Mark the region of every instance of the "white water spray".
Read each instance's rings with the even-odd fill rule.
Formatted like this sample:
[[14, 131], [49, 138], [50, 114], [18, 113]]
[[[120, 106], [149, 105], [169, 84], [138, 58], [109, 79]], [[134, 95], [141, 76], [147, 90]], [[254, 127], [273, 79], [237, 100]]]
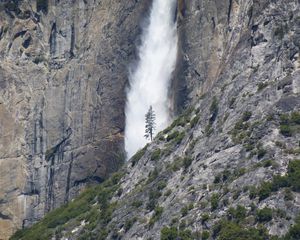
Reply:
[[130, 83], [130, 88], [127, 94], [126, 117], [125, 140], [125, 148], [129, 159], [136, 151], [144, 146], [148, 141], [144, 138], [145, 126], [145, 115], [151, 105], [156, 115], [156, 133], [163, 129], [168, 125], [170, 119], [169, 109], [168, 90], [170, 85], [171, 75], [175, 67], [177, 52], [177, 34], [175, 18], [176, 0], [153, 0], [153, 3], [148, 26], [144, 29], [141, 46], [139, 48], [139, 62], [136, 68], [129, 77]]

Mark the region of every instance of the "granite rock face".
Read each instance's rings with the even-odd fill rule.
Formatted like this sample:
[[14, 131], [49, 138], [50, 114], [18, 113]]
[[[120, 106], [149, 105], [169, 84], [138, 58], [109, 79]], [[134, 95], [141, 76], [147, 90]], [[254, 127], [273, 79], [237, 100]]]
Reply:
[[[288, 189], [280, 188], [264, 195], [260, 191], [266, 182], [271, 182], [274, 175], [287, 176], [289, 163], [299, 159], [300, 125], [286, 119], [300, 111], [300, 62], [299, 58], [300, 26], [300, 4], [298, 0], [193, 0], [178, 0], [178, 13], [179, 52], [177, 66], [174, 74], [171, 94], [177, 114], [184, 107], [190, 108], [151, 143], [124, 166], [125, 175], [119, 183], [120, 187], [111, 200], [110, 214], [102, 221], [94, 216], [101, 216], [101, 199], [96, 196], [90, 211], [71, 220], [61, 228], [47, 229], [59, 239], [76, 239], [85, 236], [113, 239], [159, 239], [163, 226], [173, 226], [181, 230], [189, 230], [195, 234], [193, 239], [201, 239], [203, 232], [209, 231], [214, 240], [213, 229], [221, 218], [230, 218], [230, 210], [240, 205], [245, 206], [247, 227], [264, 226], [271, 235], [284, 235], [300, 213], [300, 191], [292, 191], [287, 194]], [[83, 119], [88, 116], [86, 107], [72, 111], [67, 107], [83, 98], [94, 94], [79, 94], [84, 89], [90, 89], [85, 85], [66, 89], [76, 94], [66, 93], [68, 97], [73, 96], [72, 100], [65, 98], [68, 106], [56, 104], [49, 105], [46, 101], [60, 102], [60, 95], [53, 90], [49, 93], [41, 86], [40, 75], [49, 68], [43, 62], [33, 65], [36, 72], [27, 82], [22, 81], [34, 70], [22, 66], [21, 62], [11, 61], [15, 64], [0, 64], [7, 68], [2, 77], [13, 79], [0, 82], [0, 86], [15, 83], [7, 95], [17, 94], [14, 105], [6, 101], [9, 97], [1, 99], [0, 111], [5, 117], [6, 130], [11, 130], [2, 144], [7, 156], [13, 156], [14, 161], [7, 162], [19, 178], [10, 178], [13, 174], [3, 175], [11, 181], [10, 188], [17, 183], [16, 189], [28, 189], [28, 182], [34, 182], [33, 186], [43, 183], [40, 176], [46, 176], [44, 182], [48, 181], [51, 169], [55, 169], [53, 189], [59, 188], [64, 183], [65, 174], [75, 177], [88, 165], [78, 159], [86, 157], [81, 149], [88, 149], [89, 145], [72, 150], [68, 148], [79, 137], [74, 139], [81, 131], [76, 124], [59, 131], [54, 119], [66, 126], [75, 119], [74, 115], [83, 113]], [[59, 60], [47, 62], [60, 69], [50, 71], [45, 80], [45, 89], [54, 88], [58, 91], [88, 72], [93, 75], [100, 65], [101, 81], [107, 81], [107, 85], [100, 85], [101, 101], [107, 104], [122, 98], [109, 92], [125, 87], [111, 81], [111, 76], [124, 69], [129, 56], [134, 50], [130, 47], [136, 36], [129, 34], [130, 41], [115, 36], [114, 26], [126, 24], [126, 28], [117, 33], [122, 35], [126, 31], [138, 30], [136, 26], [139, 16], [149, 6], [141, 1], [113, 3], [102, 0], [97, 7], [99, 13], [102, 5], [110, 14], [92, 14], [95, 23], [89, 28], [92, 33], [103, 23], [101, 30], [110, 41], [101, 40], [101, 45], [94, 46], [95, 41], [90, 40], [90, 48], [82, 48], [88, 41], [83, 41], [79, 48], [67, 53], [71, 61], [61, 68]], [[27, 192], [26, 203], [42, 208], [38, 219], [53, 202], [50, 197], [41, 205], [36, 202], [40, 195], [47, 196], [50, 188], [47, 184]], [[111, 116], [119, 109], [116, 105], [100, 116], [103, 129], [95, 133], [94, 137], [99, 139], [103, 131], [112, 131]], [[61, 52], [62, 35], [55, 24], [49, 28], [49, 41], [56, 39], [58, 45], [49, 44], [49, 54]], [[273, 209], [271, 221], [257, 223], [257, 210], [265, 207]], [[35, 91], [51, 94], [39, 100], [35, 111], [28, 109], [25, 115], [26, 101], [33, 101]], [[80, 59], [84, 62], [92, 58], [97, 64], [97, 68], [81, 70]], [[6, 192], [12, 193], [21, 204], [14, 211], [24, 211], [24, 196], [16, 194], [18, 190]], [[33, 121], [36, 130], [29, 131], [30, 122], [24, 121], [33, 114], [44, 121]], [[43, 148], [43, 160], [36, 154], [27, 159], [23, 152], [38, 151]], [[130, 9], [133, 13], [123, 20], [117, 9]], [[29, 83], [30, 94], [22, 98], [20, 87]], [[120, 41], [120, 49], [109, 47], [115, 37]], [[31, 165], [37, 164], [37, 173], [32, 175]], [[3, 224], [7, 224], [7, 213], [2, 212]], [[66, 69], [73, 69], [73, 73], [68, 72], [69, 79], [62, 71]], [[66, 156], [78, 158], [66, 163]], [[91, 33], [82, 35], [88, 37], [100, 37]], [[24, 136], [44, 136], [48, 137], [29, 137], [31, 145]], [[67, 195], [61, 194], [65, 197], [57, 197], [62, 203]], [[40, 169], [39, 160], [47, 166]], [[40, 19], [52, 16], [48, 7], [48, 14]], [[93, 106], [94, 101], [90, 100], [87, 106]], [[24, 120], [12, 121], [16, 116]], [[82, 181], [78, 180], [75, 185], [79, 187]], [[24, 181], [30, 175], [34, 179]], [[93, 59], [91, 52], [98, 54]], [[39, 109], [48, 109], [40, 114]], [[56, 11], [67, 11], [71, 9], [60, 9]], [[10, 59], [7, 52], [4, 59]], [[75, 187], [67, 192], [77, 191]], [[19, 69], [20, 75], [12, 67]], [[64, 112], [62, 119], [58, 113]], [[64, 166], [71, 171], [63, 171]], [[61, 112], [54, 109], [62, 107]], [[78, 224], [78, 218], [84, 220]], [[52, 141], [48, 146], [42, 145]], [[19, 105], [21, 110], [14, 109]], [[49, 131], [42, 130], [47, 126]], [[105, 20], [111, 24], [105, 25]], [[60, 132], [59, 138], [55, 132]]]
[[[191, 107], [167, 129], [158, 135], [155, 140], [136, 155], [125, 167], [125, 175], [120, 182], [120, 189], [112, 199], [112, 204], [118, 203], [106, 228], [109, 233], [106, 239], [160, 239], [163, 226], [172, 226], [180, 230], [188, 230], [194, 234], [192, 239], [201, 239], [202, 232], [209, 232], [211, 239], [216, 239], [213, 229], [221, 218], [230, 219], [230, 211], [240, 206], [246, 207], [246, 227], [254, 227], [262, 224], [270, 235], [284, 236], [300, 212], [300, 198], [299, 191], [292, 191], [282, 188], [265, 193], [265, 189], [275, 176], [288, 176], [288, 164], [300, 158], [299, 141], [300, 132], [299, 124], [291, 127], [289, 132], [284, 130], [291, 113], [300, 114], [300, 92], [299, 30], [300, 8], [299, 1], [267, 1], [237, 0], [215, 1], [196, 1], [178, 1], [178, 11], [179, 53], [177, 67], [174, 75], [172, 96], [177, 104], [175, 110], [179, 112], [186, 105]], [[257, 222], [257, 211], [265, 207], [272, 208], [272, 219], [262, 223]], [[81, 235], [77, 232], [70, 239], [77, 239]], [[72, 228], [65, 232], [66, 236], [70, 236]], [[97, 227], [90, 234], [97, 233]], [[82, 229], [83, 234], [89, 231]]]
[[58, 1], [54, 0], [44, 1], [0, 1], [0, 178], [0, 239], [6, 239], [18, 228], [28, 226], [42, 217], [46, 212], [59, 206], [75, 196], [89, 182], [100, 182], [112, 172], [117, 170], [124, 159], [123, 140], [124, 120], [125, 88], [127, 81], [128, 64], [135, 56], [135, 43], [140, 32], [140, 20], [149, 7], [148, 1], [140, 1], [130, 0], [125, 2], [104, 0], [98, 1]]

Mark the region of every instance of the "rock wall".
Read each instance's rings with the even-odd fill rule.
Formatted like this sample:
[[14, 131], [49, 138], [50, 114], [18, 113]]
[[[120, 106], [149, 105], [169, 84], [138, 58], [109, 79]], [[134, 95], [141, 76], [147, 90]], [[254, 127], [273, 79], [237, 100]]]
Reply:
[[140, 20], [149, 8], [149, 1], [128, 0], [125, 5], [122, 1], [101, 0], [93, 1], [78, 0], [72, 1], [43, 0], [39, 1], [29, 0], [25, 1], [0, 1], [0, 183], [0, 239], [7, 239], [17, 228], [28, 226], [39, 219], [48, 211], [61, 205], [73, 197], [87, 184], [93, 182], [100, 182], [119, 167], [124, 158], [123, 142], [124, 120], [125, 88], [127, 81], [128, 63], [133, 61], [135, 54], [135, 43], [140, 32]]

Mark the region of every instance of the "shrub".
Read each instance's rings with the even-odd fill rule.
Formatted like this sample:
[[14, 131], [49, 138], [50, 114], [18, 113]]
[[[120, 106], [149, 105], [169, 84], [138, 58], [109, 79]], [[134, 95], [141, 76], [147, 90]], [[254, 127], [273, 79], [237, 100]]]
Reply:
[[216, 210], [218, 207], [219, 199], [219, 195], [215, 193], [213, 195], [212, 193], [211, 202], [211, 210]]
[[135, 218], [129, 219], [128, 218], [125, 222], [124, 227], [126, 233], [129, 229], [130, 231], [130, 229], [134, 224], [137, 220], [137, 218], [133, 217]]
[[266, 208], [261, 209], [260, 208], [257, 212], [256, 220], [259, 222], [267, 222], [272, 220], [272, 209], [270, 208], [264, 207]]
[[229, 210], [229, 215], [230, 219], [232, 219], [238, 222], [239, 222], [244, 219], [245, 219], [247, 212], [246, 208], [240, 205], [238, 205], [235, 209], [231, 207]]
[[143, 205], [143, 202], [139, 200], [137, 200], [133, 202], [132, 205], [133, 207], [138, 208]]
[[291, 161], [288, 166], [288, 181], [291, 186], [293, 191], [300, 192], [300, 160], [293, 160], [295, 161]]
[[189, 157], [185, 157], [183, 160], [183, 165], [186, 170], [192, 163], [193, 159]]
[[257, 196], [258, 192], [257, 188], [255, 186], [251, 186], [249, 190], [249, 198], [252, 199], [253, 199]]
[[291, 121], [295, 124], [300, 124], [300, 112], [292, 112], [291, 117]]
[[258, 159], [262, 159], [265, 155], [267, 152], [264, 148], [260, 147], [259, 149], [258, 147], [257, 154]]
[[131, 163], [132, 167], [136, 165], [139, 160], [143, 157], [145, 153], [147, 148], [145, 146], [144, 148], [138, 151], [131, 159]]
[[250, 119], [252, 115], [252, 113], [248, 111], [247, 111], [245, 112], [244, 112], [242, 117], [242, 121], [245, 122], [249, 120], [250, 120]]
[[272, 183], [268, 182], [263, 182], [258, 190], [258, 194], [259, 198], [260, 201], [265, 199], [269, 197], [272, 191]]
[[288, 188], [286, 189], [285, 190], [284, 195], [284, 199], [287, 201], [292, 201], [294, 198], [292, 191]]
[[190, 125], [191, 123], [191, 128], [194, 128], [198, 122], [200, 118], [200, 116], [198, 115], [196, 116], [191, 120]]
[[167, 182], [164, 180], [162, 180], [158, 182], [157, 187], [158, 190], [162, 190], [167, 186]]
[[149, 173], [149, 176], [147, 182], [148, 184], [152, 182], [158, 177], [159, 173], [158, 169], [156, 167], [154, 170]]
[[213, 239], [216, 239], [216, 235], [218, 240], [262, 240], [269, 239], [268, 235], [264, 229], [248, 228], [243, 227], [236, 223], [229, 221], [223, 220], [217, 224], [214, 228]]
[[188, 206], [184, 206], [181, 210], [181, 213], [182, 217], [186, 216], [187, 215], [189, 210]]
[[289, 240], [299, 240], [300, 238], [300, 217], [298, 217], [295, 222], [295, 223], [289, 230], [287, 234], [284, 239]]
[[154, 150], [151, 155], [151, 161], [156, 161], [160, 158], [161, 154], [161, 149], [159, 148], [155, 150]]
[[211, 102], [210, 110], [211, 116], [209, 120], [210, 124], [212, 124], [216, 119], [219, 109], [218, 105], [218, 101], [215, 95], [213, 98], [212, 104]]
[[202, 240], [206, 240], [209, 239], [210, 235], [211, 234], [207, 231], [203, 231], [202, 234]]
[[48, 11], [48, 0], [36, 0], [36, 4], [37, 12], [42, 11], [45, 13], [49, 12]]
[[274, 176], [272, 182], [272, 191], [277, 191], [281, 188], [290, 186], [289, 185], [288, 180], [288, 178], [284, 176]]
[[280, 128], [280, 132], [283, 136], [287, 137], [291, 137], [292, 135], [292, 130], [290, 126], [288, 125], [281, 125]]
[[161, 235], [160, 239], [163, 240], [190, 240], [194, 239], [191, 232], [188, 230], [179, 230], [175, 227], [163, 227], [161, 230]]
[[169, 228], [167, 227], [165, 227], [161, 229], [161, 235], [160, 239], [163, 240], [176, 240], [178, 236], [178, 232], [177, 228], [173, 227]]
[[266, 82], [261, 82], [256, 86], [258, 87], [257, 90], [258, 92], [261, 91], [268, 86], [268, 83]]
[[201, 216], [201, 220], [202, 224], [203, 224], [208, 221], [210, 217], [209, 214], [204, 214]]
[[160, 218], [163, 212], [163, 207], [161, 207], [157, 206], [156, 208], [155, 206], [155, 211], [149, 222], [149, 226], [153, 226], [155, 222], [157, 222]]

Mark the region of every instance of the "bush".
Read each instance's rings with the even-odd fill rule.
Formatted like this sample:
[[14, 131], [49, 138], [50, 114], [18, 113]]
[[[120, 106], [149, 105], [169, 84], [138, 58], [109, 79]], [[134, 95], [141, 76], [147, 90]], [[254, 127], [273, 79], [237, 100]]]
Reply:
[[155, 211], [149, 222], [149, 226], [153, 226], [155, 222], [157, 222], [160, 218], [163, 212], [163, 207], [162, 207], [156, 206], [158, 207], [155, 207], [154, 211], [155, 209]]
[[49, 12], [48, 11], [48, 0], [36, 0], [36, 4], [37, 12], [42, 11], [45, 13]]
[[258, 192], [259, 200], [261, 201], [267, 198], [271, 195], [272, 189], [272, 183], [268, 182], [263, 182], [258, 190]]
[[203, 214], [201, 218], [201, 223], [203, 224], [208, 221], [210, 217], [209, 214]]
[[261, 240], [269, 239], [268, 235], [264, 229], [248, 228], [243, 227], [236, 223], [229, 221], [223, 220], [220, 222], [215, 226], [214, 225], [214, 229], [213, 240], [214, 238], [215, 240], [218, 235], [218, 240]]
[[143, 202], [139, 200], [137, 200], [133, 202], [132, 205], [133, 207], [138, 208], [143, 205]]
[[188, 206], [184, 206], [181, 210], [181, 213], [182, 217], [186, 216], [187, 215], [189, 210]]
[[159, 148], [155, 150], [154, 150], [151, 155], [151, 161], [157, 161], [160, 157], [161, 153], [161, 149]]
[[169, 228], [167, 227], [165, 227], [161, 229], [161, 235], [160, 239], [163, 240], [176, 240], [178, 236], [178, 232], [177, 228], [173, 227]]
[[163, 227], [161, 230], [161, 235], [160, 239], [163, 240], [192, 240], [194, 239], [191, 232], [188, 230], [179, 230], [175, 227]]
[[210, 235], [211, 234], [207, 231], [203, 231], [202, 234], [202, 240], [206, 240], [209, 239]]
[[193, 159], [189, 157], [185, 157], [183, 160], [183, 165], [185, 169], [189, 168], [189, 167], [192, 163]]
[[216, 119], [219, 109], [218, 105], [218, 101], [215, 95], [213, 98], [213, 99], [212, 103], [210, 107], [210, 110], [211, 116], [209, 120], [209, 121], [211, 125]]
[[212, 193], [211, 202], [211, 209], [212, 211], [217, 209], [218, 207], [219, 199], [219, 195], [215, 193], [213, 195]]
[[266, 150], [260, 147], [259, 149], [258, 147], [257, 154], [258, 159], [262, 159], [265, 155], [267, 152]]
[[292, 135], [292, 130], [290, 126], [288, 125], [281, 125], [280, 128], [280, 132], [283, 136], [287, 137], [291, 137]]
[[196, 115], [198, 116], [196, 116], [192, 119], [190, 125], [191, 123], [191, 128], [194, 128], [198, 122], [200, 118], [200, 116]]
[[250, 119], [252, 115], [252, 113], [248, 111], [244, 112], [244, 113], [242, 117], [242, 121], [245, 122], [249, 120], [250, 120]]
[[159, 173], [158, 169], [156, 167], [154, 170], [149, 173], [149, 176], [147, 182], [148, 184], [152, 182], [158, 177]]
[[238, 222], [239, 222], [244, 219], [245, 219], [246, 215], [247, 215], [247, 211], [246, 208], [240, 205], [239, 205], [235, 208], [237, 209], [232, 208], [232, 207], [230, 208], [228, 214], [229, 212], [229, 218]]
[[268, 83], [266, 82], [261, 82], [257, 85], [258, 89], [257, 90], [258, 92], [261, 91], [268, 86]]
[[130, 229], [134, 224], [137, 220], [137, 218], [133, 217], [135, 218], [129, 219], [127, 219], [124, 225], [125, 232], [127, 232], [129, 229], [130, 231]]
[[300, 192], [300, 160], [293, 160], [295, 161], [291, 161], [288, 166], [288, 181], [291, 186], [293, 191]]
[[145, 146], [144, 148], [138, 151], [131, 159], [131, 163], [132, 167], [136, 165], [140, 159], [144, 156], [145, 153], [147, 148]]
[[272, 209], [270, 208], [265, 207], [265, 208], [258, 210], [257, 213], [256, 220], [259, 222], [267, 222], [272, 220]]
[[157, 187], [158, 190], [162, 190], [167, 186], [167, 182], [164, 180], [162, 180], [158, 182]]
[[300, 238], [300, 217], [298, 217], [295, 222], [295, 223], [289, 230], [287, 234], [284, 239], [287, 240], [299, 240]]
[[291, 117], [291, 121], [295, 124], [299, 124], [300, 126], [300, 112], [292, 112]]

